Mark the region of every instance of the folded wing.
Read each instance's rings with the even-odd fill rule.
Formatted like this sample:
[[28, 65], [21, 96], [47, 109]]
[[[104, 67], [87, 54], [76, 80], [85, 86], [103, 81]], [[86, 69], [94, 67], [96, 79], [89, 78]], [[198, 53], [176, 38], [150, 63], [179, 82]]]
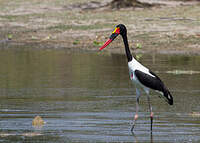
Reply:
[[143, 85], [147, 87], [163, 93], [163, 95], [168, 103], [171, 105], [173, 105], [173, 97], [172, 97], [170, 92], [169, 91], [165, 86], [163, 82], [161, 80], [156, 74], [151, 71], [149, 71], [149, 74], [143, 72], [139, 70], [135, 70], [135, 75], [137, 78]]

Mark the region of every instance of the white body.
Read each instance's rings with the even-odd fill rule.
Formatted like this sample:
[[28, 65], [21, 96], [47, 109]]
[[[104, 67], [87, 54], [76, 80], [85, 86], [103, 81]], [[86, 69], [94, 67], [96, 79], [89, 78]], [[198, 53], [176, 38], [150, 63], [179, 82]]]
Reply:
[[139, 92], [139, 88], [138, 90], [139, 87], [144, 89], [144, 90], [148, 95], [149, 91], [149, 88], [145, 86], [141, 83], [140, 82], [135, 75], [135, 70], [138, 70], [143, 72], [153, 77], [156, 77], [150, 73], [148, 68], [145, 67], [141, 64], [140, 64], [133, 56], [132, 61], [128, 62], [129, 73], [131, 81], [135, 84], [136, 88], [136, 93], [138, 97], [139, 95], [141, 94], [137, 92]]

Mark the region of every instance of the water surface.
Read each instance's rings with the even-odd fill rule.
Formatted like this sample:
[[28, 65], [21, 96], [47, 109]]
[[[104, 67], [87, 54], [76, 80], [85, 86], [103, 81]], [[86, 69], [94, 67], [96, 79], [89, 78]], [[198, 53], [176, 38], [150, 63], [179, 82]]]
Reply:
[[[65, 50], [44, 49], [36, 50], [28, 48], [18, 48], [14, 49], [4, 49], [0, 50], [0, 142], [50, 142], [54, 143], [67, 142], [146, 142], [163, 142], [169, 143], [180, 142], [200, 142], [200, 76], [198, 72], [191, 74], [186, 71], [200, 71], [200, 56], [166, 55], [142, 55], [139, 61], [158, 74], [169, 88], [174, 98], [174, 105], [170, 106], [163, 100], [158, 97], [156, 92], [151, 92], [151, 100], [155, 117], [152, 135], [150, 132], [150, 123], [147, 100], [145, 93], [141, 96], [139, 118], [135, 130], [135, 135], [131, 134], [130, 129], [135, 110], [135, 89], [129, 79], [126, 57], [122, 54], [91, 53], [87, 52], [76, 52]], [[41, 128], [36, 128], [32, 126], [32, 120], [36, 115], [40, 115], [46, 123]], [[187, 72], [172, 72], [176, 70]]]

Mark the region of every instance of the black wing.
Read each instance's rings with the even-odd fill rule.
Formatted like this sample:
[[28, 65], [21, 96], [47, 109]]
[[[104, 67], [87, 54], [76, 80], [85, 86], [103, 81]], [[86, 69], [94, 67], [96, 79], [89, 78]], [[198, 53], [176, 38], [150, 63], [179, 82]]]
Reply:
[[[166, 88], [164, 84], [161, 80], [156, 74], [151, 71], [148, 72], [153, 75], [153, 76], [150, 75], [143, 72], [139, 70], [135, 70], [135, 74], [139, 81], [144, 85], [149, 88], [162, 92], [163, 94], [166, 98], [168, 103], [171, 105], [173, 104], [173, 98], [170, 93], [168, 89]], [[153, 77], [154, 75], [156, 77]]]
[[[143, 72], [139, 70], [135, 70], [135, 74], [139, 81], [144, 85], [149, 88], [160, 91], [162, 92], [164, 88], [164, 84], [163, 83], [158, 76], [153, 73], [154, 72], [148, 72], [151, 73], [153, 75], [153, 76], [151, 76], [150, 75]], [[154, 76], [155, 76], [156, 77], [152, 77]]]

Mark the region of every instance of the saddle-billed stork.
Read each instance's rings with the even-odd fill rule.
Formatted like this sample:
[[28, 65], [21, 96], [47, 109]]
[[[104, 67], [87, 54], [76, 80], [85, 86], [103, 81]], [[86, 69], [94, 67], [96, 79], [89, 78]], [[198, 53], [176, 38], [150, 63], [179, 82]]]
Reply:
[[136, 88], [136, 112], [134, 118], [133, 124], [131, 128], [132, 133], [135, 126], [137, 118], [138, 120], [139, 102], [139, 98], [141, 94], [141, 89], [143, 89], [147, 95], [147, 99], [148, 101], [150, 114], [151, 126], [151, 130], [152, 132], [153, 116], [152, 108], [151, 106], [149, 94], [150, 89], [152, 89], [159, 92], [170, 105], [173, 105], [173, 98], [166, 86], [164, 84], [158, 76], [150, 70], [138, 62], [131, 54], [129, 47], [127, 36], [127, 30], [125, 26], [126, 25], [120, 24], [116, 26], [110, 37], [105, 43], [99, 50], [101, 50], [105, 48], [107, 46], [119, 35], [121, 35], [122, 36], [125, 48], [126, 55], [128, 60], [128, 65], [130, 78], [131, 80], [134, 84]]

